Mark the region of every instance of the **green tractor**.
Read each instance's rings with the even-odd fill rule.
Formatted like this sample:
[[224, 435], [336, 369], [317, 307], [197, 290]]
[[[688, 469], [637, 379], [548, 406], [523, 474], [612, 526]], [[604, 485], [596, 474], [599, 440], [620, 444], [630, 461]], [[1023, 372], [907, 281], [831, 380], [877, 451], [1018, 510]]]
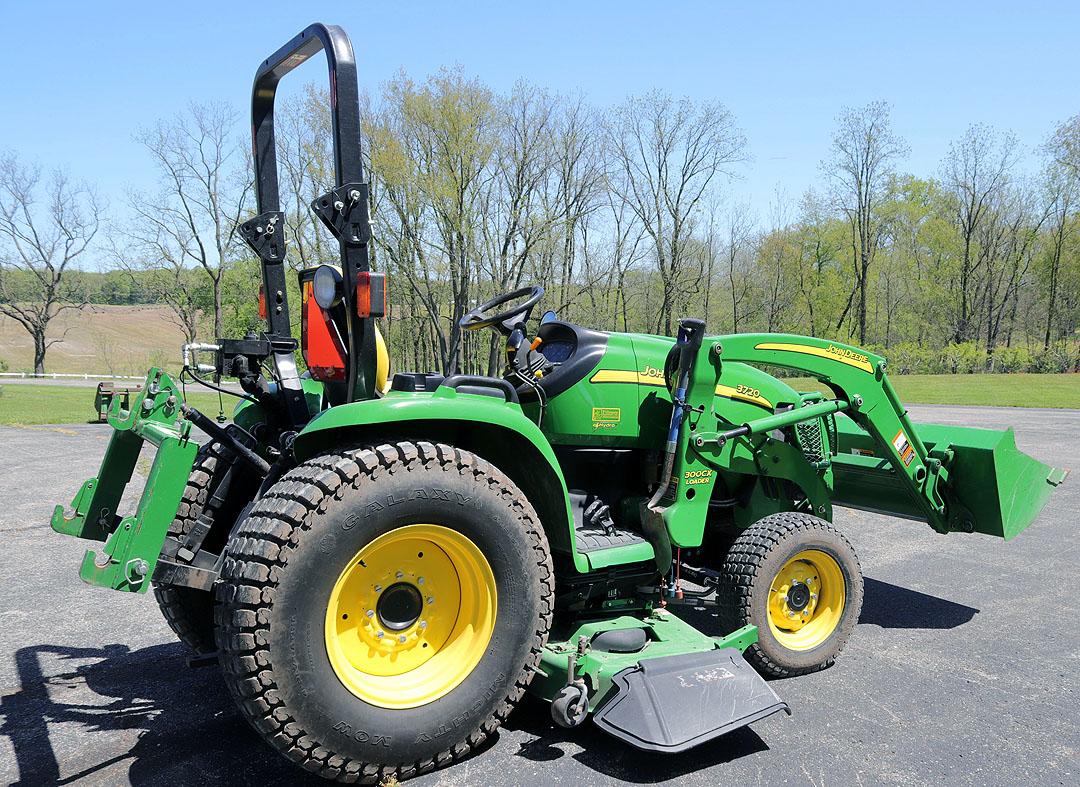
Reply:
[[[385, 278], [369, 270], [368, 190], [362, 174], [356, 70], [351, 42], [340, 28], [314, 24], [277, 51], [258, 68], [253, 91], [254, 160], [259, 214], [239, 229], [262, 262], [264, 333], [184, 348], [185, 374], [235, 376], [245, 393], [225, 427], [188, 406], [171, 376], [154, 368], [126, 410], [117, 398], [107, 414], [114, 431], [98, 475], [85, 483], [68, 509], [58, 505], [51, 524], [57, 532], [105, 543], [82, 560], [81, 577], [90, 584], [138, 594], [152, 588], [167, 620], [198, 661], [217, 663], [243, 715], [269, 743], [296, 764], [330, 779], [367, 782], [425, 772], [465, 756], [498, 728], [527, 690], [549, 701], [554, 722], [569, 728], [591, 720], [610, 735], [643, 750], [677, 753], [788, 707], [762, 677], [798, 675], [831, 666], [858, 620], [864, 590], [859, 561], [849, 541], [832, 525], [834, 504], [924, 521], [938, 532], [977, 532], [1011, 539], [1031, 523], [1065, 474], [1018, 452], [1011, 432], [913, 424], [887, 377], [885, 359], [846, 344], [787, 334], [708, 335], [701, 320], [683, 319], [676, 337], [601, 332], [561, 320], [550, 311], [532, 320], [544, 290], [527, 286], [479, 306], [461, 320], [463, 330], [496, 330], [505, 346], [505, 376], [389, 372], [376, 320], [387, 312]], [[340, 241], [340, 264], [301, 271], [303, 374], [298, 373], [286, 299], [285, 246], [275, 158], [274, 101], [278, 80], [320, 50], [327, 53], [337, 186], [310, 207]], [[117, 507], [146, 440], [158, 449], [136, 511], [121, 517]], [[681, 603], [714, 604], [723, 630], [704, 633], [671, 612]], [[761, 366], [816, 378], [830, 394], [800, 392]], [[198, 446], [193, 425], [211, 438]]]

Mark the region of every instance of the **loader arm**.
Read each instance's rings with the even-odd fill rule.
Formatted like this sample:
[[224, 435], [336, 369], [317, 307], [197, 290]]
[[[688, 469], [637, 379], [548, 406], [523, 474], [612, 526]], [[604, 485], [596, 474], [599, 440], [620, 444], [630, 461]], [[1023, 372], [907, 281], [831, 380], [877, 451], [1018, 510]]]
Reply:
[[[809, 337], [781, 334], [742, 334], [723, 338], [719, 354], [722, 363], [730, 361], [769, 365], [802, 372], [823, 382], [836, 396], [837, 406], [873, 439], [881, 457], [886, 457], [897, 476], [908, 488], [928, 523], [941, 533], [949, 531], [947, 510], [938, 485], [948, 475], [941, 456], [932, 456], [920, 438], [886, 373], [886, 359], [859, 348]], [[770, 416], [753, 432], [759, 433], [784, 424], [768, 424], [780, 416]], [[788, 415], [790, 423], [806, 419], [793, 412]], [[808, 410], [805, 414], [807, 418], [823, 414]]]
[[[717, 436], [720, 442], [756, 434], [841, 411], [864, 433], [868, 448], [842, 457], [840, 463], [870, 476], [888, 474], [888, 483], [905, 489], [913, 506], [900, 504], [874, 509], [923, 519], [940, 533], [977, 530], [1010, 538], [1032, 521], [1053, 488], [1063, 480], [1066, 472], [1046, 466], [1014, 449], [1011, 432], [989, 432], [993, 445], [972, 444], [972, 430], [933, 426], [931, 439], [924, 441], [886, 374], [886, 359], [862, 349], [817, 338], [779, 334], [743, 334], [719, 338], [705, 349], [714, 353], [720, 364], [735, 362], [782, 367], [814, 377], [831, 390], [837, 399], [813, 403], [737, 425]], [[1004, 503], [991, 513], [996, 522], [978, 523], [980, 516], [986, 520], [979, 498], [987, 492], [978, 485], [1001, 484], [1015, 477], [1042, 484], [1030, 488], [1032, 506]], [[973, 453], [989, 449], [998, 453], [981, 463], [969, 461]], [[965, 465], [959, 484], [950, 482], [950, 473]]]

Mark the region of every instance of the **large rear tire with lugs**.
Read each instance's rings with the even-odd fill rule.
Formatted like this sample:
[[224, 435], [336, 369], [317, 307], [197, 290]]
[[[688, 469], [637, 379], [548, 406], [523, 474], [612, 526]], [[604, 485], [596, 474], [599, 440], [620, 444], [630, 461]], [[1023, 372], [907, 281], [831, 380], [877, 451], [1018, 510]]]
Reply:
[[217, 640], [226, 683], [246, 718], [271, 745], [299, 766], [327, 778], [368, 783], [423, 773], [466, 755], [497, 729], [523, 694], [538, 664], [552, 617], [553, 573], [547, 540], [532, 505], [503, 473], [477, 456], [444, 444], [400, 442], [319, 455], [289, 472], [261, 498], [230, 539], [217, 593]]
[[731, 631], [751, 623], [758, 628], [758, 641], [743, 654], [763, 674], [782, 678], [820, 670], [832, 665], [858, 622], [863, 597], [863, 579], [857, 555], [848, 540], [828, 522], [805, 513], [786, 512], [767, 516], [745, 529], [733, 542], [722, 565], [718, 599], [720, 617], [724, 630]]
[[[215, 651], [214, 631], [213, 598], [209, 591], [180, 586], [154, 583], [153, 588], [156, 600], [166, 621], [183, 644], [199, 655], [209, 654]], [[208, 443], [199, 450], [174, 520], [167, 531], [169, 536], [183, 538], [191, 531], [230, 461], [236, 461], [219, 443]], [[212, 527], [202, 544], [203, 548], [217, 555], [223, 549], [231, 529], [258, 489], [259, 480], [241, 468], [237, 468], [228, 497], [212, 518]]]

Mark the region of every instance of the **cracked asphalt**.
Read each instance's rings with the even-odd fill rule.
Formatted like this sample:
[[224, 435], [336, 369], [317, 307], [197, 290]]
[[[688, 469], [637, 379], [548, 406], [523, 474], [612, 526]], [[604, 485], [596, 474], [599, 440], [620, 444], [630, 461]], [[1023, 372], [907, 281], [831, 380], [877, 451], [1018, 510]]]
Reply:
[[[979, 535], [939, 536], [922, 524], [840, 509], [836, 522], [856, 545], [867, 580], [861, 621], [836, 666], [822, 673], [772, 683], [794, 714], [774, 716], [679, 756], [638, 753], [607, 737], [589, 723], [573, 733], [552, 727], [544, 704], [529, 700], [516, 711], [496, 738], [463, 763], [410, 782], [417, 785], [786, 784], [1080, 784], [1080, 714], [1076, 709], [1080, 667], [1080, 599], [1076, 578], [1079, 554], [1080, 473], [1065, 481], [1035, 524], [1010, 544]], [[94, 474], [109, 435], [108, 426], [84, 425], [0, 429], [0, 782], [28, 784], [297, 784], [306, 778], [261, 742], [235, 711], [214, 668], [191, 669], [151, 598], [88, 588], [76, 576], [84, 545], [52, 533], [47, 523], [54, 503], [68, 503], [82, 481]], [[1080, 411], [912, 406], [915, 420], [992, 427], [1014, 426], [1019, 448], [1054, 466], [1080, 467]]]

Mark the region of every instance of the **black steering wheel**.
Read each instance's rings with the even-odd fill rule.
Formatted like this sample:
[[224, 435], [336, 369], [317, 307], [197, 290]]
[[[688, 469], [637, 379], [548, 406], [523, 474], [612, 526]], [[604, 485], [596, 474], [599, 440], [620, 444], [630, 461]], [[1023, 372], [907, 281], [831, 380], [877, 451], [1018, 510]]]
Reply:
[[[534, 308], [545, 292], [542, 286], [526, 286], [492, 299], [468, 312], [459, 320], [459, 326], [464, 330], [473, 330], [494, 326], [501, 332], [509, 334], [513, 327], [513, 323], [526, 321]], [[490, 314], [493, 309], [518, 300], [524, 297], [524, 301], [500, 312]]]

